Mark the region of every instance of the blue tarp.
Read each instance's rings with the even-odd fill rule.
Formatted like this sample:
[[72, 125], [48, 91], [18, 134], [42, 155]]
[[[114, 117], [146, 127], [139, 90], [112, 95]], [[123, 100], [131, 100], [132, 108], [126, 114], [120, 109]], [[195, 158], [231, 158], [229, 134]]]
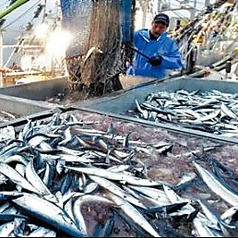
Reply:
[[121, 13], [122, 19], [122, 41], [123, 43], [128, 42], [132, 42], [132, 11], [132, 4], [133, 0], [121, 0], [121, 4], [122, 14]]

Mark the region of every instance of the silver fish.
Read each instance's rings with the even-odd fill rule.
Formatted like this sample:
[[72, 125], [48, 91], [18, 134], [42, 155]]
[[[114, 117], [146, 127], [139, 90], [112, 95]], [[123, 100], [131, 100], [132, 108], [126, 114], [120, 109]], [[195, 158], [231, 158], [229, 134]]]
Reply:
[[35, 170], [34, 165], [33, 166], [34, 159], [32, 159], [28, 164], [26, 167], [25, 174], [26, 177], [29, 182], [35, 187], [36, 187], [39, 192], [37, 193], [43, 196], [50, 201], [57, 203], [58, 202], [57, 198], [53, 195], [44, 183], [41, 178], [40, 178]]
[[27, 213], [30, 214], [38, 219], [43, 220], [41, 221], [46, 222], [51, 226], [53, 226], [56, 230], [60, 230], [66, 234], [71, 236], [75, 236], [80, 237], [85, 235], [77, 228], [77, 227], [72, 219], [67, 215], [65, 211], [58, 206], [36, 195], [27, 193], [23, 193], [23, 196], [20, 197], [15, 199], [12, 199], [13, 204], [15, 204], [22, 209]]
[[123, 190], [118, 186], [110, 181], [104, 178], [97, 176], [93, 175], [89, 175], [89, 176], [92, 180], [100, 185], [100, 186], [105, 188], [111, 192], [126, 200], [134, 205], [135, 205], [144, 209], [146, 209], [146, 206], [141, 202], [137, 199], [132, 196]]
[[111, 193], [110, 192], [110, 197], [127, 215], [133, 219], [133, 221], [154, 237], [160, 237], [160, 235], [158, 233], [145, 218], [135, 207], [128, 202], [118, 196]]
[[219, 196], [230, 204], [234, 206], [238, 206], [238, 197], [237, 195], [233, 193], [221, 184], [213, 175], [203, 168], [198, 164], [194, 161], [193, 162], [193, 163], [198, 172], [202, 178], [203, 180], [210, 189]]
[[89, 194], [85, 194], [87, 195], [78, 196], [74, 202], [73, 205], [73, 210], [74, 218], [76, 222], [77, 225], [81, 231], [86, 237], [87, 235], [87, 228], [85, 223], [84, 218], [81, 212], [81, 205], [84, 204], [82, 203], [87, 201], [96, 202], [102, 202], [110, 205], [112, 202], [108, 199], [104, 197], [97, 195]]
[[3, 223], [5, 224], [0, 225], [0, 236], [3, 237], [9, 237], [12, 232], [13, 232], [15, 223], [13, 222], [15, 221], [10, 221], [12, 222]]
[[23, 188], [27, 189], [29, 191], [36, 193], [40, 192], [33, 186], [22, 176], [10, 166], [2, 162], [0, 162], [0, 172], [3, 174], [16, 184], [21, 186]]
[[216, 225], [218, 230], [222, 230], [224, 234], [228, 235], [230, 233], [227, 231], [227, 227], [229, 229], [233, 229], [237, 228], [234, 226], [230, 226], [230, 225], [225, 223], [221, 218], [219, 214], [208, 202], [204, 200], [199, 199], [196, 201], [198, 201], [204, 213], [210, 221]]
[[196, 230], [197, 234], [196, 236], [203, 237], [216, 237], [216, 236], [212, 231], [206, 224], [207, 223], [203, 222], [202, 221], [200, 218], [196, 217], [193, 220], [193, 224]]
[[160, 184], [150, 179], [145, 179], [139, 178], [125, 174], [121, 172], [112, 172], [108, 170], [100, 168], [93, 167], [88, 168], [76, 167], [68, 166], [64, 166], [67, 168], [71, 170], [72, 170], [88, 174], [96, 175], [99, 176], [104, 177], [111, 180], [117, 180], [123, 182], [128, 182], [126, 183], [142, 186], [156, 186]]

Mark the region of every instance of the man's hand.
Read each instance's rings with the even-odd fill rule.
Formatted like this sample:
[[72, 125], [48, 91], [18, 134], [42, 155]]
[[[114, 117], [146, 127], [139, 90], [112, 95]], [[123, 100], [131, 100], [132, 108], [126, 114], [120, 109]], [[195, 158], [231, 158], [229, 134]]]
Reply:
[[158, 57], [152, 57], [147, 61], [153, 66], [159, 66], [162, 62], [162, 57], [160, 56], [156, 56]]

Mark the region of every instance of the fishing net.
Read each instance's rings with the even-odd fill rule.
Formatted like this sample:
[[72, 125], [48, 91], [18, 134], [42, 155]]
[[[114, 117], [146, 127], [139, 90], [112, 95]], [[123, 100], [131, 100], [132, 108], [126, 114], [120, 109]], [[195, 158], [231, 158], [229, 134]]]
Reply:
[[[123, 69], [123, 54], [121, 46], [122, 42], [122, 1], [118, 0], [101, 0], [95, 1], [91, 0], [62, 0], [61, 4], [63, 17], [63, 27], [69, 29], [73, 35], [73, 40], [67, 51], [66, 56], [67, 66], [69, 74], [68, 84], [68, 88], [71, 95], [76, 92], [79, 97], [83, 99], [90, 97], [102, 95], [122, 88], [118, 76]], [[127, 17], [127, 21], [131, 20]], [[130, 4], [131, 1], [126, 1]]]

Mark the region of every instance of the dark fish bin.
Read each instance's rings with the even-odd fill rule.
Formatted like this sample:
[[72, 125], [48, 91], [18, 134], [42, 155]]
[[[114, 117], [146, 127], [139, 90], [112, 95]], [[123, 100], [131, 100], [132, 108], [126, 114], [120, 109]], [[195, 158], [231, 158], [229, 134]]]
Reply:
[[0, 89], [0, 94], [27, 99], [40, 101], [38, 100], [45, 100], [48, 98], [54, 97], [58, 95], [59, 94], [64, 93], [67, 87], [67, 77], [58, 77], [60, 78], [56, 78], [47, 80], [28, 83], [24, 84], [12, 85], [1, 88]]
[[125, 119], [126, 120], [139, 122], [148, 125], [157, 126], [176, 131], [179, 131], [183, 133], [195, 134], [199, 136], [205, 136], [210, 137], [216, 139], [228, 141], [238, 143], [238, 139], [234, 138], [231, 138], [200, 130], [181, 127], [180, 125], [172, 122], [170, 123], [161, 123], [143, 119], [129, 115], [129, 111], [135, 110], [137, 106], [136, 101], [140, 103], [144, 102], [147, 96], [151, 93], [155, 93], [161, 91], [166, 91], [171, 93], [181, 89], [191, 92], [198, 90], [202, 92], [207, 92], [211, 90], [216, 90], [220, 91], [224, 93], [236, 94], [238, 91], [238, 84], [236, 81], [232, 81], [210, 80], [186, 77], [185, 75], [181, 77], [173, 78], [158, 82], [154, 81], [147, 82], [141, 83], [130, 88], [113, 93], [104, 97], [91, 99], [75, 103], [74, 106], [88, 111], [92, 111], [113, 116], [119, 118]]

